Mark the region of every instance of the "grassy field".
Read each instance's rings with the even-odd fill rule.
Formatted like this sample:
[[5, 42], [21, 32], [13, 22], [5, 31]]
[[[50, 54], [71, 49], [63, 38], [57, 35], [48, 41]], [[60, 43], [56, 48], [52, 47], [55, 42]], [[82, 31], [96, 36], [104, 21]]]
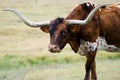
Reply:
[[[9, 12], [5, 12], [1, 11], [2, 9], [9, 8], [13, 8], [18, 10], [23, 13], [26, 17], [33, 21], [36, 21], [51, 20], [57, 17], [66, 17], [69, 12], [76, 6], [80, 3], [84, 2], [89, 0], [65, 0], [63, 1], [57, 0], [9, 0], [4, 0], [0, 1], [0, 80], [52, 80], [83, 80], [85, 72], [84, 66], [85, 62], [85, 57], [80, 56], [72, 51], [69, 45], [68, 45], [63, 49], [61, 53], [57, 54], [55, 54], [48, 52], [49, 36], [50, 35], [43, 32], [38, 28], [34, 29], [27, 26], [22, 22], [13, 14]], [[96, 58], [97, 68], [98, 80], [120, 80], [120, 53], [111, 53], [103, 51], [99, 51]], [[111, 3], [115, 3], [120, 2], [120, 0], [107, 0], [103, 2], [104, 1], [98, 0], [90, 0], [99, 4]]]

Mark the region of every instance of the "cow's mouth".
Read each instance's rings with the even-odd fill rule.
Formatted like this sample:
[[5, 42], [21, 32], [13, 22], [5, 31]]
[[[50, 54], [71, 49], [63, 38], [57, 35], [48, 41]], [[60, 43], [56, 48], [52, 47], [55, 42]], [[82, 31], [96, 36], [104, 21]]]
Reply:
[[61, 51], [49, 50], [51, 53], [59, 53]]
[[59, 46], [57, 45], [51, 44], [48, 46], [48, 50], [52, 53], [59, 53], [61, 50]]

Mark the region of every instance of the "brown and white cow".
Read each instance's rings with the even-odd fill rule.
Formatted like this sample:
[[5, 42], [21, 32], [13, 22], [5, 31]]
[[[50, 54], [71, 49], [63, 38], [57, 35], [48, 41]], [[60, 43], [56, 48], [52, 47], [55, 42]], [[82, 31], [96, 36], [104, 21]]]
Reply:
[[91, 79], [93, 80], [97, 80], [96, 70], [95, 55], [96, 57], [97, 48], [99, 45], [99, 37], [103, 37], [109, 45], [113, 45], [120, 48], [120, 36], [119, 38], [120, 32], [120, 5], [118, 4], [99, 6], [98, 6], [93, 3], [92, 3], [86, 2], [88, 3], [84, 3], [80, 4], [76, 7], [73, 10], [66, 18], [57, 18], [51, 21], [39, 22], [33, 22], [24, 17], [24, 16], [17, 11], [12, 9], [7, 9], [3, 11], [10, 11], [16, 14], [23, 22], [32, 27], [40, 27], [42, 31], [46, 32], [50, 34], [50, 43], [48, 47], [49, 51], [53, 53], [58, 52], [59, 52], [64, 48], [67, 43], [70, 44], [70, 45], [72, 49], [75, 53], [79, 51], [79, 54], [84, 55], [86, 55], [87, 60], [85, 66], [86, 72], [84, 80], [90, 80], [90, 71], [91, 73]]

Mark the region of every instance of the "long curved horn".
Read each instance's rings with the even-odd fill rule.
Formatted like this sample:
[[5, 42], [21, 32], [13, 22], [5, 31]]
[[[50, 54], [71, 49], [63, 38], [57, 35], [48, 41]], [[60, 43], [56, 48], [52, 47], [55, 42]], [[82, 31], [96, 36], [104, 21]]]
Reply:
[[85, 25], [89, 23], [92, 19], [95, 14], [98, 10], [100, 8], [106, 5], [102, 5], [100, 6], [99, 6], [93, 9], [89, 14], [85, 20], [67, 20], [68, 24], [74, 24]]
[[17, 10], [11, 9], [5, 9], [2, 11], [9, 11], [14, 13], [26, 24], [31, 27], [42, 27], [46, 26], [50, 24], [50, 21], [38, 22], [33, 22], [29, 20], [25, 17], [19, 12]]

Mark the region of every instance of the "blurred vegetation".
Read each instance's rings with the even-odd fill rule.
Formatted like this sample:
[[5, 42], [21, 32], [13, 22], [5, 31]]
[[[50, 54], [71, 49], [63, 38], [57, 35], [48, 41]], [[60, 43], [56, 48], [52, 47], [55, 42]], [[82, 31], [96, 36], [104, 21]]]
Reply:
[[[82, 62], [84, 61], [85, 63], [85, 57], [81, 57], [78, 55], [70, 55], [72, 54], [64, 55], [60, 55], [59, 53], [59, 56], [55, 55], [54, 56], [44, 55], [34, 56], [28, 55], [22, 56], [15, 54], [6, 54], [0, 57], [0, 65], [1, 63], [0, 68], [0, 70], [3, 70], [8, 69], [8, 70], [12, 68], [19, 68], [25, 66], [29, 66], [38, 65], [42, 66], [44, 65], [48, 66], [46, 65], [57, 64], [73, 64], [78, 63], [82, 61]], [[96, 54], [98, 54], [97, 57], [98, 62], [100, 59], [100, 61], [103, 60], [116, 60], [118, 59], [119, 61], [120, 57], [120, 54], [116, 53], [111, 53], [103, 51], [100, 51]]]
[[[48, 80], [46, 79], [54, 80], [58, 79], [59, 80], [74, 80], [83, 79], [85, 72], [85, 71], [84, 67], [86, 58], [78, 55], [79, 54], [71, 54], [67, 53], [61, 54], [57, 54], [45, 55], [45, 54], [33, 56], [34, 55], [18, 55], [17, 53], [15, 54], [6, 54], [1, 56], [0, 59], [0, 79], [3, 80], [18, 80], [19, 77], [20, 79], [21, 80]], [[99, 51], [97, 54], [96, 61], [97, 68], [98, 78], [104, 80], [108, 79], [111, 80], [119, 80], [120, 78], [119, 76], [120, 72], [119, 67], [120, 69], [120, 54], [118, 53], [111, 53], [103, 51]]]

